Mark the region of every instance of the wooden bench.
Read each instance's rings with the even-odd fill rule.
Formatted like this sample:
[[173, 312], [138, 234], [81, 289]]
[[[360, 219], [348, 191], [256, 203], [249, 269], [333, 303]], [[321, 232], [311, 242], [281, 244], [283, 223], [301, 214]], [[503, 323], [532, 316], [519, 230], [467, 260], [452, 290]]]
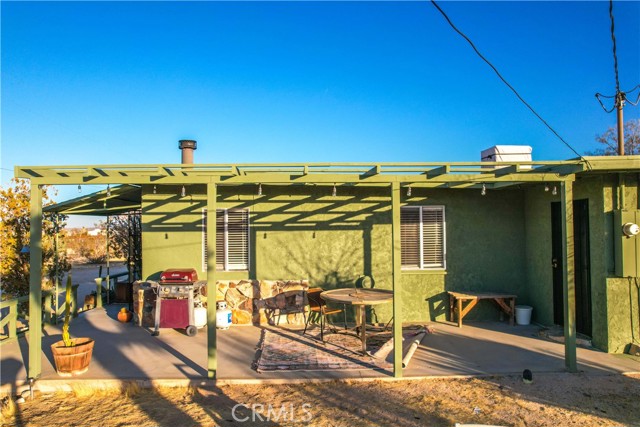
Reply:
[[510, 325], [514, 326], [515, 303], [516, 295], [500, 293], [466, 292], [457, 292], [449, 291], [450, 321], [454, 322], [455, 313], [457, 312], [457, 319], [458, 327], [462, 327], [462, 320], [477, 303], [479, 300], [486, 299], [493, 300], [503, 312], [509, 315], [509, 319]]

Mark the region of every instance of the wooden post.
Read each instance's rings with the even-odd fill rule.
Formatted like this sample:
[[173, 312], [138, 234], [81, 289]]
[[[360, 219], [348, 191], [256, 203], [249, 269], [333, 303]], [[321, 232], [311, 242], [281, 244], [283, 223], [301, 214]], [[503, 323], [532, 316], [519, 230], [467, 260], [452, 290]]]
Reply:
[[393, 367], [394, 377], [399, 378], [403, 377], [402, 364], [402, 349], [403, 345], [402, 338], [402, 317], [401, 294], [401, 252], [400, 199], [400, 186], [398, 182], [393, 182], [391, 186], [392, 216], [392, 278], [393, 300], [393, 332], [394, 346], [393, 350], [394, 358], [394, 362]]
[[103, 281], [102, 277], [98, 277], [93, 280], [96, 282], [96, 294], [95, 307], [97, 308], [101, 308], [103, 307], [102, 298], [102, 281]]
[[[111, 287], [110, 268], [110, 250], [109, 252], [110, 246], [110, 217], [111, 216], [107, 215], [106, 230], [106, 283], [107, 287], [106, 298], [106, 304], [109, 305], [110, 303], [110, 291]], [[106, 199], [104, 205], [106, 209]]]
[[207, 211], [206, 222], [207, 244], [207, 323], [207, 348], [208, 356], [207, 361], [208, 377], [212, 379], [216, 379], [217, 367], [217, 343], [216, 306], [217, 296], [216, 273], [216, 231], [217, 191], [216, 184], [210, 182], [207, 186]]
[[58, 296], [59, 288], [59, 228], [59, 214], [55, 213], [53, 217], [55, 234], [54, 245], [54, 257], [55, 277], [54, 281], [55, 285], [55, 292], [53, 297], [54, 299], [55, 314], [52, 318], [52, 323], [57, 325], [58, 316], [59, 310], [59, 300]]
[[573, 182], [561, 182], [561, 209], [563, 221], [562, 222], [562, 242], [563, 268], [564, 320], [565, 356], [565, 365], [567, 370], [573, 373], [577, 372], [576, 328], [575, 319], [575, 289], [574, 236], [573, 193]]
[[28, 377], [33, 379], [40, 377], [42, 370], [42, 291], [41, 287], [42, 279], [42, 192], [41, 186], [32, 184], [30, 192], [30, 257], [29, 308], [29, 358]]

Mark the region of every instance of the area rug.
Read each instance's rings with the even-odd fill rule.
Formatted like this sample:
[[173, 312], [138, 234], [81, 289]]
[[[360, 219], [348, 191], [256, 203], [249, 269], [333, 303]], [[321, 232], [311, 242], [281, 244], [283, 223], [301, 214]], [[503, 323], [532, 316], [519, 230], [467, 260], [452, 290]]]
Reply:
[[342, 333], [324, 333], [324, 344], [320, 339], [319, 333], [315, 330], [304, 335], [300, 332], [278, 329], [263, 329], [257, 358], [253, 368], [259, 372], [286, 370], [347, 370], [370, 369], [387, 369], [392, 368], [392, 359], [372, 356], [392, 338], [391, 332], [374, 335], [367, 339], [367, 355], [361, 354], [361, 342], [359, 338], [353, 335]]

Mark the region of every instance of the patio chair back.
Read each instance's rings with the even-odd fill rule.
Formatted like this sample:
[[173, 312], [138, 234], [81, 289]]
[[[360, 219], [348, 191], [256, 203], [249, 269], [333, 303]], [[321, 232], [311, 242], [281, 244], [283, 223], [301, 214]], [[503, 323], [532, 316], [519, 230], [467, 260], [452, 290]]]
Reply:
[[307, 293], [307, 297], [309, 304], [310, 310], [316, 312], [321, 312], [323, 307], [326, 305], [320, 296], [324, 289], [319, 287], [315, 287], [317, 288], [312, 288], [308, 289]]

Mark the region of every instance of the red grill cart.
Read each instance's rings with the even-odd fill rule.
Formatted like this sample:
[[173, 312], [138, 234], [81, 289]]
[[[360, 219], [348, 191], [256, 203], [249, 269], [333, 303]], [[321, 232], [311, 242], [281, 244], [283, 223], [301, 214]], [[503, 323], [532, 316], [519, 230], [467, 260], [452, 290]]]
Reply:
[[196, 269], [168, 269], [162, 272], [160, 279], [156, 288], [157, 292], [157, 296], [155, 310], [155, 326], [153, 334], [155, 336], [159, 335], [159, 328], [172, 328], [185, 329], [186, 335], [192, 337], [197, 334], [197, 328], [194, 319], [194, 306], [195, 292], [199, 290], [201, 284], [195, 284], [198, 280]]

